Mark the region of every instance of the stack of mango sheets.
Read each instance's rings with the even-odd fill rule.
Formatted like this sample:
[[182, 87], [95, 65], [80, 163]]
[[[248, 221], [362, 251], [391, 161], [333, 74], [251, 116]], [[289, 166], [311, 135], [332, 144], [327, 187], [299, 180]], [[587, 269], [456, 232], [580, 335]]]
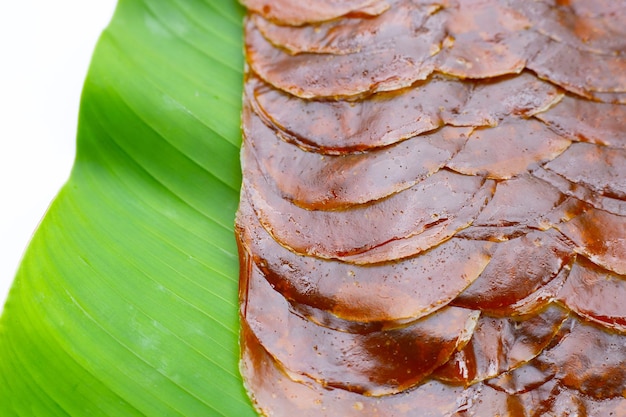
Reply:
[[245, 0], [249, 12], [245, 22], [246, 72], [243, 112], [242, 189], [236, 227], [241, 259], [241, 371], [256, 410], [266, 416], [626, 416], [626, 1], [539, 0], [322, 0], [317, 2]]

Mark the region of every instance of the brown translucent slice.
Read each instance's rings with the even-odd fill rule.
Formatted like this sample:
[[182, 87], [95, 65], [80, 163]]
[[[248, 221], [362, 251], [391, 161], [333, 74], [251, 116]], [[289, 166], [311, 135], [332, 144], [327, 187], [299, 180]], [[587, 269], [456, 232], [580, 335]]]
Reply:
[[480, 390], [480, 401], [473, 402], [466, 412], [454, 414], [455, 417], [485, 416], [505, 416], [515, 417], [519, 416], [538, 417], [622, 417], [626, 416], [626, 398], [620, 397], [605, 399], [596, 399], [582, 394], [576, 390], [569, 389], [561, 385], [558, 380], [554, 379], [530, 391], [519, 394], [509, 394], [486, 385]]
[[434, 372], [433, 377], [449, 382], [463, 384], [467, 386], [494, 377], [519, 366], [527, 362], [542, 352], [557, 332], [569, 313], [556, 305], [551, 305], [532, 317], [514, 318], [497, 318], [485, 316], [480, 317], [469, 343], [458, 352], [445, 364]]
[[555, 300], [558, 293], [568, 277], [570, 271], [568, 266], [566, 266], [551, 280], [546, 284], [535, 291], [526, 297], [508, 306], [499, 309], [499, 315], [521, 316], [534, 314]]
[[[565, 43], [555, 41], [549, 38], [541, 36], [537, 40], [540, 46], [536, 55], [529, 59], [527, 67], [535, 72], [542, 78], [550, 81], [571, 92], [587, 97], [607, 101], [602, 96], [594, 93], [626, 93], [626, 56], [620, 55], [601, 55], [586, 51], [582, 51]], [[621, 102], [620, 97], [616, 98]], [[614, 101], [614, 97], [609, 101]]]
[[626, 417], [626, 398], [622, 397], [618, 397], [603, 399], [599, 399], [580, 394], [579, 390], [569, 389], [560, 385], [554, 391], [554, 398], [551, 402], [550, 406], [545, 410], [546, 415], [552, 415], [560, 417], [568, 417], [573, 415], [587, 417]]
[[558, 225], [558, 229], [576, 245], [575, 250], [588, 258], [594, 263], [620, 275], [626, 275], [626, 217], [612, 214], [602, 210], [593, 208], [575, 217], [568, 222]]
[[430, 9], [416, 6], [407, 0], [394, 1], [389, 10], [373, 19], [371, 16], [337, 19], [317, 24], [297, 27], [276, 25], [258, 16], [253, 16], [255, 24], [266, 39], [276, 46], [286, 50], [291, 54], [296, 54], [306, 52], [336, 54], [345, 54], [358, 52], [373, 45], [384, 43], [402, 36], [406, 37], [413, 24], [424, 21], [424, 16], [430, 14]]
[[245, 85], [247, 99], [266, 124], [275, 126], [285, 139], [324, 153], [338, 153], [358, 151], [388, 145], [435, 129], [445, 124], [457, 126], [495, 126], [503, 118], [510, 115], [530, 116], [543, 110], [560, 99], [561, 95], [555, 87], [528, 72], [515, 76], [509, 76], [483, 82], [465, 82], [440, 76], [435, 76], [396, 92], [379, 93], [361, 101], [325, 101], [303, 100], [271, 87], [252, 74], [248, 76]]
[[525, 66], [529, 47], [532, 43], [534, 36], [528, 29], [532, 23], [514, 7], [508, 7], [505, 3], [486, 0], [469, 0], [456, 3], [456, 7], [446, 8], [437, 14], [445, 28], [446, 37], [441, 52], [436, 56], [437, 68], [441, 72], [464, 78], [484, 78], [521, 72]]
[[617, 397], [623, 397], [626, 386], [626, 368], [624, 364], [626, 360], [626, 338], [620, 334], [606, 331], [606, 329], [575, 319], [569, 322], [569, 331], [556, 346], [544, 351], [538, 359], [555, 365], [557, 369], [556, 377], [564, 387], [572, 389], [596, 399], [605, 399]]
[[444, 114], [444, 119], [446, 123], [459, 126], [495, 126], [504, 118], [511, 115], [515, 116], [528, 117], [546, 110], [562, 99], [563, 95], [558, 88], [551, 84], [538, 78], [532, 73], [524, 70], [521, 74], [509, 75], [477, 81], [468, 80], [463, 83], [473, 86], [471, 92], [466, 102], [460, 107]]
[[544, 232], [540, 231], [532, 232], [524, 236], [497, 244], [495, 251], [489, 264], [477, 279], [452, 302], [456, 305], [478, 309], [496, 315], [503, 311], [507, 312], [510, 306], [524, 299], [556, 277], [564, 266], [569, 263], [573, 255], [573, 250], [569, 247], [560, 234], [552, 229]]
[[[517, 395], [534, 390], [552, 380], [557, 373], [557, 369], [555, 365], [551, 363], [547, 363], [534, 359], [521, 366], [510, 370], [486, 381], [485, 384], [497, 390], [512, 395]], [[561, 327], [565, 324], [561, 322]], [[555, 387], [551, 383], [550, 387]]]
[[475, 216], [490, 198], [493, 193], [493, 183], [486, 182], [485, 184], [462, 209], [458, 211], [455, 217], [446, 220], [428, 227], [420, 233], [415, 234], [401, 239], [391, 241], [363, 252], [353, 254], [341, 257], [344, 261], [356, 264], [368, 264], [382, 262], [414, 256], [437, 245], [454, 236], [460, 231], [470, 226], [472, 221]]
[[605, 196], [595, 192], [584, 185], [580, 183], [574, 183], [554, 172], [540, 167], [533, 171], [532, 175], [550, 184], [564, 194], [573, 197], [578, 200], [578, 204], [573, 204], [579, 206], [579, 210], [571, 215], [566, 215], [566, 220], [586, 210], [591, 206], [617, 215], [626, 216], [626, 201]]
[[558, 367], [550, 359], [546, 359], [545, 353], [559, 344], [570, 332], [577, 322], [576, 318], [570, 314], [562, 323], [558, 330], [552, 339], [540, 354], [521, 366], [513, 369], [493, 378], [486, 380], [485, 384], [499, 391], [502, 391], [512, 395], [517, 395], [533, 391], [540, 387], [549, 387], [549, 391], [553, 391], [552, 397], [559, 391], [559, 385], [558, 381], [555, 377], [558, 371]]
[[389, 145], [419, 134], [437, 129], [445, 123], [444, 118], [455, 109], [462, 109], [471, 85], [438, 77], [397, 92], [379, 93], [365, 100], [351, 102], [345, 101], [325, 101], [303, 100], [275, 89], [262, 82], [257, 77], [249, 76], [245, 86], [248, 98], [258, 114], [271, 124], [275, 125], [287, 135], [287, 139], [294, 141], [304, 147], [312, 148], [325, 153], [339, 153], [359, 151]]
[[552, 129], [571, 140], [589, 142], [619, 148], [626, 149], [626, 111], [626, 105], [600, 103], [569, 95], [566, 95], [559, 103], [545, 112], [539, 113], [534, 116], [546, 123]]
[[626, 335], [626, 276], [616, 274], [602, 269], [581, 257], [574, 264], [567, 280], [558, 294], [557, 299], [574, 312], [588, 320]]
[[409, 188], [442, 168], [449, 159], [461, 149], [472, 128], [445, 127], [432, 133], [416, 137], [390, 147], [365, 153], [342, 155], [322, 155], [304, 150], [277, 137], [276, 133], [265, 125], [248, 107], [244, 105], [243, 118], [243, 129], [245, 140], [258, 161], [265, 175], [273, 180], [284, 198], [303, 208], [328, 210], [343, 208], [376, 200]]
[[[571, 416], [574, 411], [579, 416], [626, 416], [626, 398], [623, 393], [626, 375], [623, 363], [626, 353], [626, 345], [623, 337], [571, 317], [563, 323], [558, 334], [542, 354], [520, 367], [484, 382], [494, 389], [522, 401], [534, 413], [520, 415], [545, 416]], [[529, 401], [529, 395], [536, 398]], [[542, 392], [550, 394], [545, 396]]]
[[507, 179], [525, 172], [533, 165], [545, 161], [552, 160], [566, 149], [571, 142], [546, 128], [544, 124], [533, 119], [508, 118], [494, 128], [482, 128], [474, 130], [464, 148], [454, 156], [447, 166], [458, 172], [470, 175], [485, 175], [490, 178], [499, 179]]
[[[471, 402], [465, 411], [454, 415], [454, 417], [494, 416], [511, 417], [571, 417], [571, 408], [555, 406], [554, 401], [558, 394], [558, 385], [557, 381], [552, 380], [530, 391], [518, 394], [512, 395], [494, 388], [486, 384], [478, 383], [475, 389], [480, 393], [476, 396], [476, 400]], [[588, 417], [583, 414], [574, 414], [578, 417]]]
[[521, 225], [527, 227], [540, 228], [547, 215], [565, 200], [565, 196], [548, 183], [527, 174], [523, 174], [506, 181], [502, 181], [497, 184], [494, 196], [476, 219], [472, 226], [492, 226], [501, 227]]
[[[314, 319], [329, 327], [349, 329], [362, 323], [388, 327], [415, 320], [442, 308], [452, 300], [476, 278], [488, 263], [493, 243], [453, 238], [418, 256], [400, 261], [368, 266], [362, 266], [297, 255], [276, 243], [260, 225], [245, 197], [241, 202], [237, 218], [237, 227], [239, 238], [274, 289], [290, 300], [292, 306], [305, 314], [316, 314]], [[326, 312], [326, 315], [305, 308], [306, 306]]]
[[290, 1], [282, 0], [241, 0], [242, 4], [250, 10], [260, 14], [268, 19], [282, 24], [293, 25], [300, 25], [315, 22], [319, 22], [336, 18], [351, 13], [357, 13], [375, 16], [385, 11], [390, 7], [387, 2], [380, 0], [318, 0], [311, 2]]
[[409, 86], [418, 80], [424, 80], [432, 72], [434, 67], [430, 57], [437, 52], [443, 29], [440, 22], [430, 22], [427, 9], [423, 9], [422, 20], [413, 23], [420, 31], [407, 31], [407, 35], [387, 40], [382, 40], [356, 53], [341, 55], [306, 53], [294, 55], [274, 46], [264, 38], [252, 19], [247, 19], [245, 26], [245, 42], [247, 62], [255, 73], [268, 83], [279, 89], [303, 98], [328, 97], [333, 98], [355, 96], [373, 92], [394, 90]]
[[576, 0], [567, 2], [553, 1], [520, 1], [516, 3], [521, 6], [524, 13], [533, 24], [532, 26], [534, 30], [556, 41], [564, 43], [580, 50], [594, 52], [598, 54], [617, 55], [626, 51], [626, 31], [624, 25], [626, 18], [626, 2], [619, 0], [610, 2], [602, 1], [593, 1]]
[[392, 260], [410, 256], [427, 249], [454, 235], [457, 231], [469, 225], [493, 192], [493, 185], [480, 177], [466, 176], [443, 170], [439, 171], [408, 189], [372, 203], [338, 211], [312, 211], [301, 208], [282, 198], [260, 173], [255, 159], [250, 154], [248, 146], [244, 146], [243, 153], [244, 178], [243, 187], [262, 225], [280, 243], [298, 253], [325, 258], [343, 259], [356, 263], [372, 263]]
[[478, 312], [462, 308], [446, 307], [405, 327], [388, 330], [374, 331], [362, 334], [343, 332], [323, 327], [292, 312], [287, 301], [278, 292], [274, 290], [254, 263], [247, 272], [248, 276], [241, 276], [242, 284], [247, 290], [246, 302], [242, 306], [243, 318], [264, 347], [282, 364], [291, 377], [298, 380], [302, 374], [312, 378], [325, 386], [336, 387], [375, 396], [396, 393], [418, 384], [435, 369], [447, 361], [458, 345], [469, 338], [478, 318]]
[[382, 397], [367, 396], [345, 390], [323, 387], [305, 376], [302, 382], [297, 382], [289, 378], [278, 363], [268, 354], [244, 322], [242, 322], [241, 339], [242, 356], [240, 366], [246, 387], [258, 412], [263, 416], [284, 417], [366, 417], [412, 417], [417, 415], [421, 417], [438, 417], [449, 415], [464, 407], [473, 391], [455, 387], [436, 381], [429, 381], [412, 389], [393, 395]]
[[584, 185], [594, 193], [617, 199], [626, 200], [626, 149], [620, 149], [586, 143], [574, 143], [564, 152], [556, 158], [545, 165], [546, 168], [556, 173], [572, 182]]

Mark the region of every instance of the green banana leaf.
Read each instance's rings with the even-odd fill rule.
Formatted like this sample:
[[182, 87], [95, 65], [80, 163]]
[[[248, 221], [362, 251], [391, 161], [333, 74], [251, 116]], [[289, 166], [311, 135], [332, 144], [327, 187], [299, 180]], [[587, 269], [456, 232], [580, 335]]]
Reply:
[[23, 258], [0, 320], [0, 416], [255, 416], [238, 372], [238, 263], [233, 225], [240, 184], [239, 147], [243, 59], [242, 36], [243, 9], [233, 0], [120, 0], [112, 21], [99, 40], [83, 90], [77, 137], [77, 153], [71, 176], [51, 205]]

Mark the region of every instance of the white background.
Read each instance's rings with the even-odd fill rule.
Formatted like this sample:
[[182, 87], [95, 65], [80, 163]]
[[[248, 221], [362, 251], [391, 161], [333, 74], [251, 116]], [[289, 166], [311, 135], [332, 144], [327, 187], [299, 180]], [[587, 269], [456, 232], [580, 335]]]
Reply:
[[110, 20], [116, 4], [116, 0], [5, 0], [0, 3], [0, 311], [3, 305], [20, 260], [32, 234], [49, 204], [68, 177], [74, 159], [76, 130], [79, 101], [82, 87], [97, 39]]

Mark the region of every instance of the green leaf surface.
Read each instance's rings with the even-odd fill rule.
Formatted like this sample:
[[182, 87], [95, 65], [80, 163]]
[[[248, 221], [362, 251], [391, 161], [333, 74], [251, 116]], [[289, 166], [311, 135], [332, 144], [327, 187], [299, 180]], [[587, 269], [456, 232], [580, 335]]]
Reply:
[[99, 40], [84, 87], [79, 118], [76, 160], [70, 178], [56, 197], [25, 253], [0, 320], [0, 416], [255, 416], [238, 373], [238, 262], [233, 226], [240, 185], [239, 149], [243, 59], [242, 34], [243, 9], [233, 0], [120, 0], [114, 18]]

